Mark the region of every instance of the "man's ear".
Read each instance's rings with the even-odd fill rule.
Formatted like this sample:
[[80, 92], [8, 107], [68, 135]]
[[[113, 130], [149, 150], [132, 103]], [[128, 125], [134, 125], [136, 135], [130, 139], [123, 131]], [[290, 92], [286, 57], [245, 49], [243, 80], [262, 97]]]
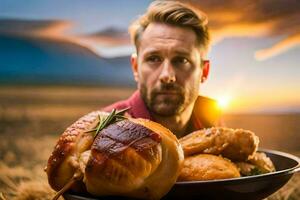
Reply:
[[210, 68], [210, 61], [208, 60], [203, 60], [202, 63], [203, 67], [202, 65], [202, 73], [201, 82], [204, 83], [208, 77]]
[[138, 78], [138, 65], [137, 54], [135, 53], [134, 52], [131, 56], [131, 65], [134, 78], [137, 83], [139, 79]]

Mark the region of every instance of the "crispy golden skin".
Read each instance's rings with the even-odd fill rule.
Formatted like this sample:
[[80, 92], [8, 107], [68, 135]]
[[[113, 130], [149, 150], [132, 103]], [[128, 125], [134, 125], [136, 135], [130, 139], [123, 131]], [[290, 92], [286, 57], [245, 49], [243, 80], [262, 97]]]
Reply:
[[180, 139], [180, 142], [182, 146], [185, 156], [189, 156], [189, 155], [205, 153], [209, 154], [220, 155], [234, 161], [244, 161], [251, 157], [256, 151], [258, 146], [259, 140], [257, 136], [253, 132], [245, 130], [239, 129], [235, 129], [219, 127], [214, 127], [212, 128], [196, 131]]
[[[90, 148], [93, 142], [93, 137], [91, 133], [85, 133], [85, 131], [92, 129], [97, 123], [98, 116], [101, 115], [105, 116], [107, 113], [97, 111], [88, 114], [81, 118], [66, 129], [59, 139], [53, 151], [48, 160], [46, 171], [48, 177], [48, 181], [51, 187], [56, 190], [60, 190], [73, 176], [77, 169], [79, 165], [79, 159], [82, 153]], [[74, 190], [84, 190], [84, 188], [77, 188], [75, 183], [71, 188]], [[78, 186], [83, 184], [79, 181]]]
[[185, 158], [184, 162], [183, 167], [179, 176], [178, 180], [181, 181], [191, 181], [208, 180], [223, 179], [240, 177], [240, 174], [238, 169], [231, 161], [220, 156], [217, 156], [209, 154], [200, 154], [196, 155]]
[[[183, 152], [179, 142], [176, 137], [169, 130], [158, 124], [149, 120], [139, 119], [130, 119], [121, 121], [110, 125], [99, 132], [95, 139], [90, 134], [83, 131], [92, 129], [97, 123], [97, 119], [99, 112], [88, 114], [70, 127], [66, 131], [61, 137], [53, 153], [49, 159], [47, 169], [48, 179], [50, 184], [53, 189], [58, 190], [62, 189], [70, 180], [74, 174], [78, 173], [82, 175], [82, 180], [78, 181], [78, 184], [85, 187], [81, 191], [88, 190], [86, 191], [96, 196], [109, 195], [117, 195], [141, 198], [146, 199], [158, 199], [165, 195], [171, 188], [174, 184], [179, 174], [181, 165], [183, 161]], [[74, 184], [71, 189], [75, 190], [79, 188]], [[158, 182], [161, 187], [156, 187]], [[70, 136], [68, 140], [64, 139]]]

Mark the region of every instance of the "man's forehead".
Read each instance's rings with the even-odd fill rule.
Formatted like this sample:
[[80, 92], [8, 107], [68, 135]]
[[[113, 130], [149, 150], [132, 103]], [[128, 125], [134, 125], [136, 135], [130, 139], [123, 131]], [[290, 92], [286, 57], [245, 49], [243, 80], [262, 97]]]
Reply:
[[161, 43], [161, 44], [166, 45], [179, 45], [184, 48], [191, 48], [196, 46], [197, 42], [196, 34], [195, 33], [192, 29], [170, 25], [162, 23], [150, 23], [142, 35], [140, 44], [141, 46], [146, 45], [153, 45]]

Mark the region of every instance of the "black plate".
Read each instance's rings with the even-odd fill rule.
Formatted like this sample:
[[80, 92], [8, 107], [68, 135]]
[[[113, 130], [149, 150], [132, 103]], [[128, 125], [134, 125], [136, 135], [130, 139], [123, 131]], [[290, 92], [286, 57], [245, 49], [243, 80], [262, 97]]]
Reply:
[[[277, 170], [276, 172], [269, 173], [265, 174], [238, 178], [206, 181], [198, 181], [176, 182], [170, 192], [162, 199], [203, 199], [207, 200], [211, 199], [252, 200], [264, 199], [278, 190], [291, 178], [293, 174], [300, 171], [300, 159], [297, 157], [290, 154], [272, 150], [260, 150], [260, 152], [264, 152], [273, 162]], [[98, 197], [98, 198], [87, 196], [71, 194], [72, 193], [65, 193], [64, 196], [66, 200], [96, 200], [119, 199], [121, 197]], [[124, 197], [121, 199], [129, 199]]]

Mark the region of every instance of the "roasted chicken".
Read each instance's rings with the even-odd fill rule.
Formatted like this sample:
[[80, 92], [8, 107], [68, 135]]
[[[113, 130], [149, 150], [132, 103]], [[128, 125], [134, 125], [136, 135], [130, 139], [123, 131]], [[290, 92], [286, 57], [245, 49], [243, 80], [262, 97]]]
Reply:
[[207, 154], [221, 155], [233, 161], [244, 161], [253, 156], [257, 149], [259, 141], [259, 139], [253, 132], [241, 129], [235, 129], [219, 127], [212, 127], [214, 128], [205, 129], [194, 132], [180, 139], [180, 142], [182, 146], [185, 156], [204, 153]]
[[183, 151], [176, 137], [169, 130], [158, 124], [149, 120], [139, 119], [127, 119], [113, 123], [100, 131], [94, 137], [90, 130], [94, 130], [101, 118], [107, 117], [107, 113], [99, 112], [93, 112], [78, 120], [65, 131], [60, 138], [52, 154], [49, 159], [46, 171], [48, 176], [48, 180], [51, 187], [59, 192], [57, 197], [67, 189], [79, 192], [87, 191], [89, 193], [96, 196], [110, 195], [117, 196], [123, 196], [147, 199], [159, 199], [167, 193], [176, 181], [179, 174], [181, 165], [183, 161]]
[[229, 160], [220, 156], [213, 155], [209, 154], [200, 154], [196, 155], [185, 158], [184, 162], [183, 167], [179, 176], [178, 180], [181, 181], [186, 181], [207, 180], [223, 179], [240, 177], [240, 174], [238, 168]]
[[240, 129], [234, 129], [219, 127], [214, 127], [212, 128], [196, 131], [180, 139], [180, 142], [184, 151], [185, 157], [183, 168], [178, 180], [182, 181], [209, 180], [240, 177], [240, 175], [245, 176], [270, 172], [275, 171], [275, 168], [271, 160], [263, 153], [257, 152], [259, 140], [257, 136], [253, 132]]

